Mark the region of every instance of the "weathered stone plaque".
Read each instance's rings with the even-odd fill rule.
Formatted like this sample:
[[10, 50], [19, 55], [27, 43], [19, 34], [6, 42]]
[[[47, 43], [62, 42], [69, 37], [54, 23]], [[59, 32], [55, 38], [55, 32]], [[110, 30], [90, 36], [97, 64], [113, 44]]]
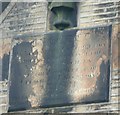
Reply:
[[21, 109], [25, 109], [33, 107], [42, 107], [57, 106], [68, 105], [76, 103], [86, 103], [103, 102], [108, 101], [109, 97], [109, 89], [110, 67], [110, 53], [111, 45], [110, 47], [111, 37], [111, 27], [108, 26], [104, 27], [100, 27], [84, 29], [76, 30], [75, 29], [71, 30], [53, 32], [45, 34], [42, 38], [40, 36], [36, 39], [30, 40], [18, 40], [19, 42], [14, 46], [13, 51], [13, 55], [11, 73], [10, 101], [11, 110]]

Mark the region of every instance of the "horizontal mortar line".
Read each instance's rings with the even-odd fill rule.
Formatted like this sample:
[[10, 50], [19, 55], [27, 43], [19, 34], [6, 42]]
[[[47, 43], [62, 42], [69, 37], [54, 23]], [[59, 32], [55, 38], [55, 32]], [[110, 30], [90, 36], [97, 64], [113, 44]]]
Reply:
[[119, 89], [120, 89], [120, 86], [114, 88], [114, 86], [113, 88], [111, 84], [111, 88], [112, 90]]
[[[45, 7], [48, 5], [44, 4], [40, 5], [42, 4], [38, 5], [36, 5], [32, 6], [34, 5], [27, 7], [17, 8], [20, 7], [16, 5], [15, 10], [16, 11], [24, 11], [28, 10], [29, 11], [30, 10], [37, 9], [41, 7], [47, 8]], [[28, 4], [29, 4], [29, 3], [28, 2]]]
[[113, 104], [117, 105], [120, 104], [120, 102], [118, 101], [113, 101], [109, 103]]
[[119, 98], [120, 97], [119, 93], [113, 93], [115, 94], [111, 94], [110, 97], [112, 99]]
[[110, 108], [106, 108], [106, 109], [94, 110], [87, 112], [89, 113], [90, 112], [94, 113], [99, 112], [109, 112], [110, 110]]
[[119, 87], [120, 89], [120, 85], [119, 84], [120, 82], [117, 83], [112, 83], [111, 86], [112, 88], [116, 87], [117, 89]]
[[23, 16], [29, 14], [31, 17], [36, 15], [37, 14], [42, 15], [40, 14], [44, 15], [42, 14], [46, 12], [47, 14], [47, 10], [48, 9], [44, 10], [33, 12], [28, 13], [30, 12], [18, 12], [20, 13], [16, 12], [14, 14], [12, 13], [7, 16], [9, 17], [17, 16], [15, 17], [19, 16]]
[[99, 110], [97, 109], [92, 110], [88, 110], [82, 113], [86, 113], [87, 112], [88, 113], [93, 112], [91, 113], [101, 112], [105, 112], [110, 111], [111, 108], [103, 108], [105, 109], [99, 108]]
[[[118, 88], [114, 89], [111, 89], [112, 95], [111, 93], [111, 97], [113, 95], [120, 95], [118, 93], [120, 92], [118, 92], [120, 89], [116, 89]], [[116, 91], [116, 92], [115, 93], [115, 91]]]
[[111, 111], [119, 111], [120, 110], [119, 107], [117, 109], [111, 108]]
[[[105, 23], [101, 24], [101, 20], [100, 22], [94, 22], [98, 24], [96, 25], [101, 25], [106, 24], [104, 25], [111, 24], [120, 24], [120, 22], [113, 22], [107, 23], [109, 22], [103, 22]], [[87, 22], [88, 25], [85, 25], [86, 23], [80, 23], [80, 25], [84, 26], [84, 25], [87, 27], [95, 27], [95, 23], [93, 26], [93, 23], [89, 22]]]
[[115, 83], [112, 83], [111, 81], [111, 87], [115, 87], [113, 86], [118, 87], [120, 87], [119, 83], [120, 83], [120, 82]]
[[[39, 19], [43, 19], [46, 18], [44, 14], [44, 17], [38, 16], [38, 15], [36, 17], [28, 17], [27, 18], [25, 17], [25, 18], [16, 17], [15, 18], [13, 17], [12, 19], [9, 18], [9, 19], [6, 19], [3, 23], [12, 22], [12, 21], [29, 21], [30, 20], [38, 19], [39, 18]], [[45, 13], [44, 13], [45, 14]]]
[[[45, 13], [47, 14], [47, 12], [43, 12], [40, 14], [39, 12], [36, 13], [32, 15], [29, 15], [27, 16], [27, 14], [26, 13], [18, 14], [17, 13], [16, 14], [9, 15], [7, 16], [7, 20], [8, 18], [10, 19], [10, 18], [14, 18], [15, 17], [15, 18], [20, 18], [21, 16], [22, 18], [26, 18], [27, 17], [27, 18], [30, 18], [33, 19], [33, 17], [35, 17], [35, 16], [38, 17], [39, 16], [39, 18], [41, 18], [40, 15], [43, 15], [44, 17]], [[37, 13], [38, 13], [38, 14]], [[43, 14], [42, 14], [43, 13]]]
[[79, 17], [82, 18], [90, 17], [94, 16], [98, 16], [110, 14], [114, 14], [115, 13], [116, 14], [120, 12], [120, 11], [112, 11], [114, 12], [110, 12], [100, 13], [95, 13], [87, 15], [81, 16]]
[[38, 10], [35, 12], [22, 11], [24, 12], [17, 11], [15, 13], [15, 11], [10, 13], [8, 16], [9, 17], [11, 17], [16, 16], [16, 17], [20, 15], [21, 16], [29, 15], [30, 16], [34, 16], [39, 13], [39, 14], [43, 14], [43, 13], [47, 12], [47, 8], [46, 10], [42, 9], [41, 11]]
[[112, 77], [112, 80], [119, 80], [120, 78], [120, 76], [116, 76]]
[[[2, 29], [6, 28], [10, 28], [15, 27], [13, 28], [17, 27], [22, 26], [23, 29], [25, 26], [25, 29], [28, 25], [28, 27], [34, 25], [42, 24], [46, 24], [46, 22], [40, 21], [42, 22], [34, 23], [28, 23], [24, 24], [23, 22], [23, 24], [13, 25], [7, 26], [2, 28]], [[31, 29], [32, 29], [32, 28], [31, 27]]]
[[3, 89], [1, 90], [0, 88], [0, 92], [7, 91], [9, 89]]
[[0, 94], [8, 93], [7, 92], [8, 90], [0, 90]]
[[[25, 35], [26, 33], [31, 33], [32, 32], [31, 29], [19, 30], [18, 31], [13, 31], [14, 32], [14, 34], [18, 34], [21, 35], [21, 34], [24, 34], [23, 32], [26, 32]], [[37, 31], [39, 29], [44, 31], [41, 31], [40, 33], [45, 33], [45, 31], [44, 28], [35, 28], [35, 29], [32, 29], [33, 31]], [[13, 35], [13, 36], [15, 36]], [[6, 39], [4, 38], [4, 39]], [[4, 37], [4, 36], [3, 36]]]
[[36, 12], [40, 12], [38, 13], [43, 12], [46, 10], [47, 12], [47, 8], [48, 7], [44, 6], [40, 8], [30, 9], [14, 9], [11, 13], [10, 15], [9, 13], [10, 16], [14, 14], [18, 14], [16, 13], [20, 14], [27, 13], [32, 14]]
[[80, 113], [91, 113], [102, 112], [106, 112], [111, 110], [108, 108], [104, 110], [90, 110], [92, 111], [88, 110]]
[[[10, 26], [7, 28], [13, 28], [10, 30], [5, 30], [5, 29], [4, 27], [4, 32], [1, 34], [5, 34], [6, 32], [6, 35], [11, 33], [12, 32], [23, 31], [30, 30], [41, 29], [45, 29], [45, 24], [47, 23], [37, 23], [37, 24], [33, 24], [25, 26], [25, 25], [14, 26]], [[32, 26], [36, 25], [35, 26], [35, 27]], [[38, 25], [38, 28], [37, 26]], [[21, 28], [21, 26], [22, 26], [22, 27]], [[42, 26], [42, 27], [41, 28], [41, 26]]]
[[[98, 25], [101, 25], [102, 26], [103, 24], [108, 25], [108, 24], [119, 24], [119, 22], [114, 22], [114, 21], [112, 21], [113, 19], [110, 20], [103, 20], [103, 21], [101, 20], [101, 21], [95, 21], [91, 23], [91, 22], [81, 22], [80, 25], [84, 26], [85, 25], [85, 26], [96, 27], [95, 24], [98, 26]], [[111, 22], [103, 22], [103, 21], [111, 21]], [[88, 25], [86, 25], [87, 23]], [[101, 23], [102, 22], [102, 23]], [[94, 24], [94, 25], [93, 25]]]
[[[104, 102], [100, 103], [96, 103], [86, 104], [81, 104], [77, 105], [79, 104], [74, 104], [76, 108], [77, 107], [82, 107], [80, 106], [84, 107], [97, 106], [107, 106], [111, 104], [110, 102]], [[58, 108], [60, 107], [56, 107], [54, 108]], [[68, 105], [67, 107], [69, 107]]]
[[117, 10], [120, 6], [120, 5], [116, 6], [113, 6], [101, 8], [93, 8], [90, 10], [86, 9], [88, 10], [84, 10], [82, 11], [81, 9], [80, 13], [87, 13], [92, 11], [103, 10], [109, 9], [112, 8], [117, 8]]
[[111, 70], [114, 72], [115, 71], [120, 71], [120, 69], [119, 68]]
[[[12, 26], [12, 27], [11, 26], [7, 28], [14, 28], [14, 30], [11, 29], [11, 30], [6, 30], [6, 31], [4, 30], [7, 33], [7, 32], [10, 32], [11, 33], [12, 32], [26, 31], [27, 30], [28, 31], [28, 30], [42, 29], [42, 30], [45, 29], [45, 25], [46, 25], [46, 23], [37, 23], [37, 24], [26, 25], [27, 26], [23, 25], [23, 27], [20, 28], [20, 26]], [[36, 27], [32, 27], [32, 25], [38, 25], [38, 27], [37, 26]], [[41, 27], [42, 25], [43, 27]], [[23, 28], [22, 30], [21, 28]], [[28, 27], [26, 28], [26, 27]], [[39, 24], [39, 25], [38, 24]], [[21, 25], [22, 26], [22, 25]], [[43, 25], [44, 25], [44, 26]], [[24, 26], [25, 26], [25, 27]], [[39, 26], [40, 26], [40, 27]], [[32, 28], [31, 27], [32, 27]]]
[[0, 95], [0, 98], [7, 97], [7, 95]]
[[8, 82], [9, 81], [5, 80], [7, 81], [0, 81], [0, 85], [1, 83], [4, 84]]
[[1, 26], [0, 29], [2, 29], [3, 30], [8, 28], [9, 27], [16, 27], [21, 26], [25, 27], [23, 26], [27, 27], [24, 25], [29, 25], [27, 26], [31, 25], [35, 24], [33, 25], [39, 24], [43, 24], [47, 22], [44, 21], [39, 22], [35, 23], [36, 22], [32, 23], [27, 23], [15, 24], [9, 25], [9, 24], [5, 26]]
[[7, 104], [0, 104], [0, 106], [5, 106], [9, 104]]
[[[25, 28], [23, 27], [20, 28], [20, 26], [14, 26], [15, 31], [18, 31], [19, 32], [19, 31], [26, 31], [26, 30], [28, 31], [28, 30], [35, 30], [35, 29], [45, 29], [45, 25], [46, 23], [38, 23], [38, 24], [35, 24], [39, 26], [31, 27], [34, 26], [34, 24], [28, 25], [25, 27]], [[26, 28], [26, 27], [28, 27]], [[39, 24], [39, 25], [38, 24]]]
[[[99, 111], [100, 113], [103, 112], [103, 114], [107, 112], [108, 113], [112, 112], [111, 111], [111, 109], [108, 109], [104, 110], [100, 110], [90, 111], [87, 113], [94, 113], [98, 112], [99, 115]], [[85, 113], [86, 113], [86, 112], [85, 111]]]
[[42, 7], [46, 8], [47, 4], [41, 4], [43, 5], [39, 4], [41, 5], [36, 5], [27, 7], [23, 9], [22, 7], [22, 9], [18, 9], [16, 6], [15, 10], [18, 11], [23, 11], [23, 12], [27, 10], [29, 11], [30, 10], [37, 9], [41, 7]]
[[120, 83], [120, 79], [117, 81], [113, 79], [112, 78], [111, 84], [119, 84]]
[[93, 2], [86, 2], [86, 4], [81, 5], [81, 7], [90, 6], [95, 6], [102, 5], [111, 4], [112, 2], [113, 5], [117, 3], [119, 3], [119, 1], [106, 1], [104, 2], [95, 2], [97, 3]]
[[38, 13], [45, 11], [46, 10], [47, 12], [47, 7], [45, 6], [41, 6], [43, 7], [39, 7], [34, 9], [29, 8], [27, 9], [28, 8], [24, 9], [26, 8], [22, 9], [24, 8], [20, 9], [14, 9], [14, 10], [10, 12], [12, 13], [8, 15], [10, 16], [14, 14], [20, 14], [27, 13], [31, 14], [36, 12], [40, 12]]
[[[33, 30], [42, 29], [42, 30], [46, 28], [44, 27], [40, 27], [34, 28], [29, 28], [32, 26], [29, 27], [28, 25], [27, 28], [23, 28], [23, 29], [18, 28], [18, 26], [15, 26], [14, 25], [14, 29], [8, 30], [4, 30], [3, 34], [6, 34], [4, 33], [12, 35], [11, 34], [13, 31], [15, 35], [16, 31], [17, 32], [19, 33], [20, 31], [20, 33], [26, 31]], [[42, 26], [42, 23], [41, 25]], [[15, 28], [16, 27], [16, 30]], [[40, 25], [39, 25], [39, 26], [40, 26]]]
[[120, 78], [118, 81], [114, 80], [112, 80], [111, 84], [114, 85], [114, 84], [117, 85], [120, 83]]
[[120, 76], [114, 76], [116, 77], [112, 77], [112, 80], [120, 80]]
[[[27, 33], [25, 33], [21, 35], [17, 35], [13, 36], [13, 39], [24, 39], [22, 38], [28, 37], [30, 40], [30, 37], [42, 36], [45, 35], [46, 32], [37, 33], [29, 32]], [[38, 39], [37, 37], [36, 39]], [[32, 37], [32, 39], [33, 39], [33, 38]], [[35, 38], [34, 39], [35, 41]]]
[[[120, 75], [113, 75], [112, 78], [120, 78]], [[119, 74], [118, 72], [117, 74]]]
[[[103, 20], [109, 20], [113, 19], [115, 20], [113, 21], [118, 20], [120, 19], [120, 16], [116, 16], [118, 15], [114, 16], [111, 16], [107, 17], [109, 16], [99, 17], [101, 16], [94, 17], [90, 16], [92, 17], [85, 17], [83, 18], [79, 17], [80, 21], [85, 22], [87, 21], [87, 23], [89, 19], [89, 22], [94, 21], [100, 21], [98, 20], [103, 21], [101, 20], [105, 21]], [[86, 21], [83, 21], [84, 20]]]
[[[29, 5], [27, 7], [22, 7], [21, 11], [23, 8], [26, 9], [33, 9], [39, 7], [47, 6], [47, 4], [42, 2], [38, 5], [39, 4], [35, 5], [30, 5], [28, 2]], [[16, 4], [15, 9], [21, 9], [19, 8], [20, 4]]]
[[31, 14], [40, 13], [47, 12], [47, 8], [42, 9], [41, 7], [40, 10], [41, 11], [35, 10], [31, 10], [30, 12]]
[[[120, 75], [113, 75], [112, 78], [120, 78]], [[114, 71], [117, 72], [119, 71]], [[120, 73], [115, 73], [118, 74]]]
[[[114, 90], [118, 91], [116, 90], [120, 90], [120, 87], [115, 87], [117, 88], [111, 88], [112, 93]], [[112, 87], [112, 86], [111, 85], [111, 87]]]
[[[102, 0], [98, 1], [96, 1], [96, 2], [92, 0], [86, 0], [87, 3], [96, 3], [100, 2], [99, 3], [104, 2], [108, 3], [106, 2], [119, 2], [119, 0], [108, 0], [102, 1], [104, 0], [100, 1]], [[84, 2], [84, 0], [80, 0], [80, 2]]]
[[33, 9], [37, 7], [42, 7], [40, 6], [44, 7], [42, 6], [47, 6], [47, 3], [43, 3], [41, 6], [41, 2], [39, 5], [34, 5], [29, 8], [32, 9]]
[[[21, 35], [20, 31], [19, 33], [14, 34], [11, 39], [13, 40], [13, 37], [15, 40], [14, 36], [21, 36]], [[32, 38], [33, 37], [39, 36], [37, 35], [32, 35], [28, 36]], [[28, 32], [25, 33], [32, 33], [28, 31]], [[39, 33], [44, 33], [45, 32], [41, 32]], [[24, 38], [26, 37], [25, 35]], [[45, 34], [43, 34], [43, 35], [44, 35]], [[7, 37], [6, 38], [7, 40]], [[20, 39], [20, 38], [19, 37], [19, 39]], [[22, 39], [23, 39], [23, 38], [22, 37]]]
[[111, 94], [111, 98], [116, 97], [118, 97], [116, 98], [120, 97], [120, 94], [116, 93], [117, 94]]
[[[9, 34], [12, 32], [18, 31], [19, 28], [21, 30], [23, 31], [23, 30], [26, 30], [26, 29], [28, 30], [29, 29], [31, 30], [32, 29], [36, 28], [36, 27], [38, 28], [44, 28], [45, 25], [46, 25], [46, 22], [43, 22], [44, 23], [28, 24], [26, 25], [26, 24], [24, 24], [23, 25], [21, 24], [21, 25], [12, 25], [12, 26], [3, 27], [2, 30], [3, 31], [2, 34], [5, 34], [6, 33], [6, 35]], [[8, 28], [11, 28], [8, 30]], [[35, 25], [35, 27], [33, 27]], [[37, 26], [38, 25], [38, 27]], [[41, 27], [41, 26], [43, 26]], [[0, 28], [1, 29], [1, 28]], [[30, 28], [31, 28], [31, 29]]]
[[[98, 19], [101, 20], [102, 19], [120, 18], [117, 14], [117, 13], [115, 13], [116, 16], [107, 16], [107, 14], [93, 15], [92, 16], [80, 17], [81, 21], [82, 19], [85, 20], [85, 19], [90, 19], [90, 18], [93, 18], [94, 20], [98, 20]], [[101, 17], [101, 15], [106, 15], [106, 16], [103, 17]], [[108, 15], [110, 14], [113, 14], [113, 13], [109, 13]], [[96, 16], [96, 17], [95, 17]], [[107, 16], [107, 17], [106, 16]], [[91, 20], [92, 20], [92, 19]]]
[[[109, 18], [111, 17], [105, 18], [97, 19], [86, 21], [82, 21], [80, 20], [81, 23], [87, 23], [91, 22], [102, 21], [115, 19], [120, 19], [120, 16], [116, 17], [113, 17]], [[83, 20], [83, 19], [82, 18], [82, 20]], [[84, 18], [84, 20], [85, 20], [85, 19]]]
[[[40, 19], [47, 18], [45, 16], [45, 12], [44, 15], [42, 17], [39, 15], [31, 16], [27, 16], [29, 17], [25, 16], [23, 17], [19, 15], [18, 17], [16, 16], [10, 17], [12, 16], [8, 16], [4, 22], [2, 23], [10, 22], [14, 20], [17, 20], [15, 21], [20, 20], [18, 21], [27, 20], [25, 19], [29, 20], [33, 20], [38, 18]], [[47, 14], [47, 13], [46, 12], [46, 14]]]
[[0, 88], [4, 89], [5, 88], [8, 86], [0, 86]]
[[0, 95], [8, 95], [7, 92], [3, 93], [4, 92], [0, 92]]

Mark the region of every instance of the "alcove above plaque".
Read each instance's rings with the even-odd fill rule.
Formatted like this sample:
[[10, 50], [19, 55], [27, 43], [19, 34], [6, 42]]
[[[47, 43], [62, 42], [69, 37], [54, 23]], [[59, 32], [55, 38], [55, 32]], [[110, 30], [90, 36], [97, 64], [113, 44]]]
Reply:
[[49, 6], [49, 12], [50, 10], [49, 15], [49, 19], [50, 29], [53, 30], [62, 30], [74, 27], [76, 26], [76, 7], [77, 9], [76, 4], [75, 2], [60, 2], [62, 1], [58, 2], [54, 2], [54, 0], [51, 2], [50, 1], [48, 8]]

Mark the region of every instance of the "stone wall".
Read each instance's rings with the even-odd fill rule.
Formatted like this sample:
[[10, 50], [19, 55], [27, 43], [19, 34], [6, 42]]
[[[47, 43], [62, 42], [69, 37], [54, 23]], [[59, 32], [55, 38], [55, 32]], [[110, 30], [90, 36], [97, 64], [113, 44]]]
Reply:
[[85, 1], [81, 0], [81, 1], [78, 5], [78, 27], [88, 27], [109, 24], [114, 24], [119, 23], [120, 19], [120, 10], [119, 12], [120, 6], [120, 1], [118, 0], [87, 0]]
[[[76, 105], [62, 107], [46, 108], [28, 110], [25, 112], [36, 112], [34, 111], [41, 112], [51, 112], [49, 113], [58, 112], [81, 113], [109, 112], [113, 112], [114, 113], [120, 111], [120, 109], [118, 105], [120, 97], [119, 93], [118, 92], [120, 88], [119, 88], [118, 84], [120, 83], [119, 64], [119, 51], [117, 51], [120, 46], [118, 45], [120, 45], [118, 41], [120, 37], [120, 15], [119, 17], [120, 11], [120, 1], [118, 0], [85, 0], [87, 1], [81, 0], [77, 7], [78, 7], [77, 26], [76, 28], [82, 28], [98, 26], [109, 24], [112, 24], [112, 40], [111, 44], [112, 48], [111, 57], [112, 65], [111, 70], [110, 91], [110, 101], [105, 103], [99, 103]], [[2, 35], [0, 39], [2, 50], [0, 53], [0, 60], [3, 60], [5, 57], [8, 61], [10, 57], [10, 52], [12, 48], [13, 44], [13, 38], [19, 38], [24, 37], [22, 38], [26, 39], [34, 35], [35, 37], [38, 33], [42, 34], [48, 31], [49, 31], [48, 20], [48, 15], [47, 10], [48, 12], [47, 6], [47, 2], [37, 2], [21, 3], [17, 2], [19, 3], [10, 3], [6, 10], [2, 13], [2, 18], [0, 27], [2, 30]], [[8, 79], [8, 67], [9, 65], [6, 61], [3, 66], [5, 66], [6, 70], [4, 70], [2, 75], [4, 79]]]
[[7, 95], [8, 91], [7, 93], [8, 90], [7, 89], [8, 84], [7, 86], [7, 81], [2, 82], [1, 80], [0, 83], [0, 114], [5, 112], [8, 111], [8, 101], [9, 103]]

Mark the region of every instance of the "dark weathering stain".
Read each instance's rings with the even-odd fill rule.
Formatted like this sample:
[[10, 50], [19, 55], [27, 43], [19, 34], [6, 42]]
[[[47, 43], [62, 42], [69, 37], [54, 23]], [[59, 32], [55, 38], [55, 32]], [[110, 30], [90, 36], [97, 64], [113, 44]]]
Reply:
[[[13, 52], [12, 60], [11, 71], [11, 80], [10, 93], [9, 98], [10, 96], [10, 106], [9, 111], [20, 110], [22, 110], [30, 108], [31, 106], [30, 101], [29, 103], [28, 98], [32, 92], [32, 89], [31, 84], [27, 84], [32, 78], [31, 79], [31, 74], [30, 70], [34, 64], [34, 62], [31, 62], [31, 59], [35, 59], [34, 55], [30, 55], [30, 54], [32, 51], [32, 44], [29, 42], [23, 42], [19, 44], [18, 43], [15, 47], [14, 45]], [[25, 76], [25, 75], [27, 75], [26, 79]]]
[[8, 76], [9, 66], [9, 59], [10, 55], [8, 54], [4, 54], [2, 61], [2, 81], [7, 80], [8, 80]]
[[68, 94], [69, 85], [70, 81], [70, 68], [71, 60], [73, 52], [74, 44], [74, 39], [77, 30], [69, 30], [71, 31], [57, 32], [47, 34], [44, 40], [44, 54], [45, 64], [48, 66], [50, 66], [50, 70], [48, 71], [47, 72], [47, 79], [46, 83], [47, 85], [45, 91], [44, 97], [42, 101], [42, 105], [43, 107], [58, 106], [66, 105], [70, 104], [71, 100], [70, 98], [71, 98]]

